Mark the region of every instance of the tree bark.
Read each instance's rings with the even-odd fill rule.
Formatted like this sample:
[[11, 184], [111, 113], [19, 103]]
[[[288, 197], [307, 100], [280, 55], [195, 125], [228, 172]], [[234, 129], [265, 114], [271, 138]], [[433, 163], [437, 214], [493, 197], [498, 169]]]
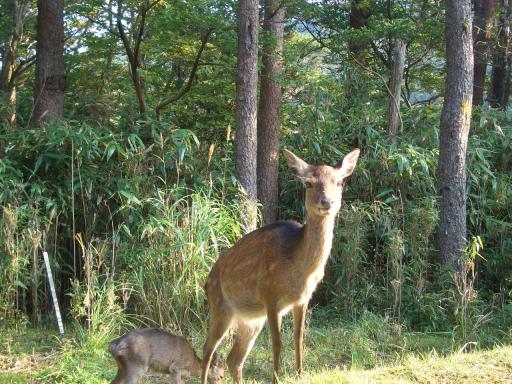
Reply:
[[438, 166], [438, 191], [440, 199], [440, 214], [438, 239], [440, 255], [445, 265], [452, 269], [458, 268], [466, 243], [466, 154], [472, 107], [473, 64], [471, 0], [446, 0], [445, 27], [446, 49], [446, 69], [447, 69], [443, 109], [441, 115], [440, 138], [440, 150]]
[[510, 16], [510, 11], [509, 0], [501, 0], [500, 5], [500, 15], [497, 30], [498, 31], [493, 54], [492, 70], [491, 77], [491, 86], [489, 98], [490, 107], [506, 109], [506, 99], [508, 92], [506, 88], [509, 69], [509, 61], [508, 57], [509, 51], [509, 32], [510, 24], [509, 20]]
[[64, 103], [64, 92], [66, 84], [66, 77], [64, 69], [64, 59], [63, 55], [64, 49], [63, 4], [63, 0], [38, 0], [37, 31], [36, 60], [34, 97], [34, 111], [33, 120], [36, 126], [41, 126], [44, 121], [57, 120], [63, 117]]
[[401, 86], [404, 71], [406, 51], [406, 45], [404, 41], [396, 38], [391, 60], [391, 75], [389, 85], [389, 90], [390, 94], [389, 97], [388, 120], [388, 133], [394, 136], [398, 135], [402, 129], [402, 122], [400, 112]]
[[245, 196], [243, 200], [244, 210], [242, 219], [246, 232], [256, 228], [257, 171], [257, 83], [258, 75], [257, 71], [258, 57], [258, 30], [259, 26], [258, 1], [254, 0], [239, 0], [237, 80], [236, 89], [236, 120], [235, 145], [235, 168], [238, 179], [245, 192]]
[[258, 198], [262, 205], [262, 211], [264, 224], [273, 223], [277, 219], [278, 196], [278, 171], [281, 94], [280, 78], [282, 74], [282, 62], [285, 10], [281, 0], [265, 0], [265, 12], [263, 28], [265, 35], [263, 46], [263, 65], [260, 82], [260, 95], [258, 115], [257, 148], [257, 186]]
[[495, 0], [473, 0], [474, 6], [473, 40], [474, 48], [474, 70], [473, 93], [473, 106], [482, 105], [485, 85], [485, 81], [487, 65], [487, 56], [488, 44], [491, 34], [493, 20], [492, 16], [495, 8]]

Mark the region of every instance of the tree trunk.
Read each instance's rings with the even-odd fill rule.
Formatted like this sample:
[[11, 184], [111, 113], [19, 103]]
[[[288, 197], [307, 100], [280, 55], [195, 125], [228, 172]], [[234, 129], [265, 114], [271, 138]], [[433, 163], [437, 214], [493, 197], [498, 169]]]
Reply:
[[492, 17], [495, 5], [495, 0], [473, 0], [474, 6], [474, 19], [473, 32], [474, 54], [474, 70], [473, 93], [473, 106], [482, 105], [485, 85], [485, 81], [487, 65], [487, 47], [491, 34], [493, 18]]
[[130, 68], [131, 75], [132, 79], [135, 89], [139, 107], [139, 114], [144, 115], [146, 110], [144, 90], [140, 76], [138, 72], [138, 64], [134, 63], [131, 63]]
[[265, 34], [265, 39], [263, 43], [263, 65], [260, 83], [260, 95], [258, 115], [257, 148], [257, 186], [258, 198], [262, 205], [263, 220], [265, 224], [273, 223], [277, 217], [278, 195], [278, 173], [279, 139], [281, 96], [280, 78], [282, 73], [282, 62], [285, 10], [280, 0], [265, 0], [265, 17], [263, 27]]
[[446, 48], [446, 79], [443, 109], [441, 115], [440, 138], [440, 150], [438, 166], [438, 191], [440, 198], [440, 214], [438, 239], [441, 258], [446, 266], [452, 269], [458, 268], [466, 243], [466, 153], [472, 106], [473, 65], [471, 0], [446, 0], [445, 28]]
[[500, 15], [497, 30], [498, 31], [494, 49], [492, 66], [491, 81], [491, 86], [489, 100], [490, 107], [506, 109], [506, 104], [505, 99], [508, 92], [506, 89], [508, 68], [509, 32], [510, 22], [509, 24], [510, 13], [509, 0], [501, 0], [500, 7]]
[[9, 36], [5, 45], [2, 64], [2, 68], [0, 72], [0, 90], [1, 98], [5, 104], [5, 110], [1, 120], [6, 123], [6, 128], [14, 126], [16, 119], [16, 62], [18, 54], [18, 46], [21, 40], [23, 31], [23, 27], [26, 16], [28, 5], [28, 1], [10, 0], [8, 9], [12, 18], [11, 25], [11, 31]]
[[243, 205], [245, 206], [242, 219], [246, 232], [254, 229], [256, 225], [257, 173], [257, 90], [258, 38], [259, 19], [258, 10], [258, 1], [254, 0], [239, 0], [238, 45], [237, 75], [236, 94], [236, 120], [235, 145], [235, 167], [237, 176], [245, 194]]
[[[350, 27], [356, 29], [361, 29], [365, 27], [367, 23], [370, 13], [369, 9], [365, 6], [366, 2], [362, 0], [351, 0], [351, 8], [349, 18]], [[359, 59], [364, 60], [364, 56], [367, 46], [367, 42], [363, 41], [349, 41], [349, 48], [352, 53]]]
[[405, 42], [399, 39], [396, 39], [391, 60], [391, 75], [389, 85], [389, 89], [390, 93], [389, 97], [388, 120], [388, 131], [390, 135], [397, 136], [402, 129], [402, 123], [400, 111], [401, 85], [404, 71], [406, 51], [406, 46]]
[[38, 0], [37, 31], [36, 60], [34, 99], [34, 111], [33, 120], [36, 126], [41, 126], [44, 121], [57, 120], [63, 117], [64, 101], [64, 92], [66, 84], [66, 78], [64, 70], [64, 56], [63, 58], [64, 44], [63, 11], [63, 0]]
[[[369, 5], [363, 0], [351, 0], [351, 8], [349, 16], [349, 24], [351, 29], [361, 29], [366, 26], [370, 13], [369, 9], [365, 6]], [[348, 42], [349, 51], [354, 60], [361, 65], [366, 63], [367, 55], [368, 41], [360, 39], [350, 39]], [[349, 67], [347, 73], [347, 77], [345, 85], [345, 90], [346, 100], [350, 100], [353, 97], [358, 98], [360, 89], [358, 85], [358, 81], [357, 76], [358, 70]]]

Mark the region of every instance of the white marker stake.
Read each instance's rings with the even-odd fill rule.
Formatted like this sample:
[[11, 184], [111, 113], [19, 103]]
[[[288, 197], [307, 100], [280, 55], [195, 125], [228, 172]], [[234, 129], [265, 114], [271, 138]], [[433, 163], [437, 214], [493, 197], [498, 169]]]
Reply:
[[58, 304], [57, 297], [54, 284], [51, 268], [50, 267], [48, 255], [46, 251], [43, 251], [43, 255], [47, 272], [49, 282], [53, 301], [54, 307], [56, 314], [59, 331], [59, 332], [62, 336], [64, 333], [64, 329], [61, 316], [60, 309]]

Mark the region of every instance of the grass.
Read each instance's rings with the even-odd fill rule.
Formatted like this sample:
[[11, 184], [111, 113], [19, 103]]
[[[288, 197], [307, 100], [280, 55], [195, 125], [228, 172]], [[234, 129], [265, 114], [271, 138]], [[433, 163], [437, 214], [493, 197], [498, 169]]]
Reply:
[[[462, 354], [460, 344], [454, 342], [451, 334], [402, 333], [400, 337], [390, 331], [392, 327], [379, 323], [379, 318], [368, 315], [356, 323], [326, 326], [314, 323], [308, 327], [305, 340], [305, 374], [298, 378], [294, 373], [293, 333], [290, 318], [283, 323], [283, 371], [281, 377], [283, 384], [300, 383], [512, 383], [512, 346], [500, 346], [487, 350], [477, 350]], [[24, 331], [0, 330], [0, 383], [109, 383], [115, 374], [115, 363], [106, 350], [108, 344], [98, 345], [97, 341], [84, 340], [71, 332], [60, 340], [53, 331], [28, 329]], [[244, 367], [245, 377], [249, 383], [269, 383], [272, 357], [269, 333], [265, 330], [260, 336]], [[143, 382], [148, 383], [169, 382], [169, 377], [164, 375], [148, 375]], [[190, 338], [198, 351], [204, 336], [195, 332]], [[230, 340], [223, 342], [222, 355], [226, 356]]]
[[428, 357], [420, 358], [410, 356], [403, 364], [377, 368], [369, 370], [359, 370], [355, 369], [347, 370], [338, 367], [334, 369], [325, 369], [318, 372], [307, 373], [303, 377], [286, 379], [283, 383], [321, 383], [325, 384], [334, 383], [338, 384], [347, 383], [379, 383], [383, 384], [428, 383], [463, 383], [467, 384], [476, 383], [512, 383], [512, 346], [496, 347], [491, 350], [466, 353], [458, 353], [443, 357], [433, 355]]

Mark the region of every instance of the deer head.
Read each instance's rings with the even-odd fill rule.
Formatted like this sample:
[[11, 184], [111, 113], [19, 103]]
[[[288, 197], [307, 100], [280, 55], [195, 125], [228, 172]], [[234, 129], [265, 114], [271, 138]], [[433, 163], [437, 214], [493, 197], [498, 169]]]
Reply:
[[359, 156], [360, 150], [356, 149], [345, 156], [344, 159], [333, 166], [314, 166], [309, 164], [291, 152], [285, 149], [284, 153], [289, 168], [303, 183], [306, 189], [306, 195], [305, 204], [308, 214], [314, 216], [325, 216], [334, 215], [340, 210], [343, 187], [343, 180], [353, 172]]

